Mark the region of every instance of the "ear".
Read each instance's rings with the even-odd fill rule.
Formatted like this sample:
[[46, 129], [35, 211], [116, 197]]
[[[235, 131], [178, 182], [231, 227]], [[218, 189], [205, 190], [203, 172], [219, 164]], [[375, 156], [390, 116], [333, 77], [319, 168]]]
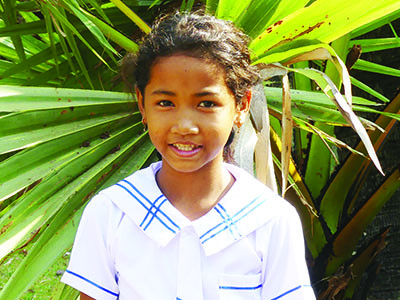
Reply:
[[242, 99], [241, 103], [236, 106], [236, 116], [234, 121], [235, 125], [239, 128], [244, 124], [246, 116], [250, 109], [250, 107], [252, 96], [252, 92], [250, 89], [246, 91], [246, 92]]
[[138, 88], [137, 85], [135, 88], [136, 96], [138, 103], [139, 110], [142, 116], [142, 122], [145, 123], [146, 123], [145, 109], [144, 106], [144, 98], [142, 94]]

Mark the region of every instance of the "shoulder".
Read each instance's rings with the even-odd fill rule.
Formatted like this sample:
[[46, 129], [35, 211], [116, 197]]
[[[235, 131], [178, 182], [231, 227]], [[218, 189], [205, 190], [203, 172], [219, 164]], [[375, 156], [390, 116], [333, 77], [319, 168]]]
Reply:
[[240, 200], [244, 202], [254, 199], [258, 198], [262, 199], [263, 204], [262, 206], [265, 211], [266, 209], [266, 215], [264, 215], [264, 219], [268, 216], [276, 218], [297, 216], [297, 213], [295, 209], [288, 201], [284, 199], [279, 195], [246, 171], [236, 166], [230, 164], [226, 164], [226, 167], [236, 179], [235, 188], [235, 195], [240, 195]]
[[85, 209], [85, 214], [94, 214], [100, 217], [105, 217], [113, 213], [117, 213], [122, 210], [118, 205], [119, 199], [123, 199], [127, 198], [125, 193], [120, 193], [123, 191], [122, 184], [123, 182], [127, 182], [136, 185], [142, 189], [144, 187], [152, 187], [152, 182], [155, 180], [154, 177], [155, 172], [159, 169], [159, 163], [154, 163], [148, 167], [137, 171], [127, 177], [116, 183], [98, 192], [88, 203]]
[[[239, 205], [237, 211], [242, 211], [241, 215], [247, 214], [241, 222], [243, 226], [256, 229], [256, 234], [264, 239], [267, 236], [275, 236], [276, 239], [286, 239], [288, 235], [297, 235], [302, 238], [302, 227], [300, 218], [295, 207], [286, 200], [251, 175], [246, 171], [236, 166], [228, 165], [228, 168], [237, 179], [237, 186], [235, 187], [234, 196], [229, 199], [230, 205]], [[254, 208], [254, 210], [250, 212], [250, 208]], [[251, 233], [251, 230], [246, 231]]]
[[245, 171], [235, 166], [226, 164], [226, 167], [236, 179], [235, 183], [225, 196], [217, 205], [217, 209], [228, 216], [229, 221], [233, 223], [238, 228], [241, 236], [245, 236], [255, 231], [263, 232], [263, 236], [272, 234], [272, 232], [277, 232], [291, 230], [299, 226], [299, 218], [295, 209], [292, 205], [276, 193]]
[[118, 221], [122, 218], [123, 212], [119, 207], [115, 205], [111, 199], [106, 194], [101, 191], [90, 200], [84, 210], [80, 223], [80, 228], [100, 228], [103, 232], [107, 232], [109, 228], [116, 228]]
[[159, 194], [160, 192], [156, 182], [155, 175], [161, 167], [161, 162], [156, 162], [143, 169], [137, 171], [113, 185], [101, 191], [99, 194], [105, 195], [107, 197], [117, 205], [121, 200], [128, 199], [132, 196], [132, 193], [138, 193], [149, 197], [153, 194]]
[[[122, 219], [126, 215], [130, 217], [134, 220], [139, 219], [135, 216], [142, 212], [141, 207], [148, 205], [147, 199], [159, 194], [160, 192], [157, 186], [154, 175], [160, 167], [160, 163], [154, 163], [145, 169], [139, 170], [113, 185], [102, 190], [89, 201], [83, 213], [81, 221], [81, 227], [88, 226], [88, 227], [95, 226], [102, 228], [103, 231], [108, 231], [112, 229], [117, 230]], [[135, 199], [138, 201], [131, 201]]]
[[127, 203], [127, 202], [131, 202], [132, 198], [138, 195], [146, 197], [151, 197], [151, 194], [159, 194], [158, 186], [155, 179], [155, 175], [161, 166], [161, 162], [156, 162], [143, 169], [137, 171], [116, 183], [102, 190], [93, 198], [91, 202], [94, 201], [92, 205], [97, 207], [106, 202], [112, 202], [106, 204], [109, 205], [112, 203], [123, 210]]

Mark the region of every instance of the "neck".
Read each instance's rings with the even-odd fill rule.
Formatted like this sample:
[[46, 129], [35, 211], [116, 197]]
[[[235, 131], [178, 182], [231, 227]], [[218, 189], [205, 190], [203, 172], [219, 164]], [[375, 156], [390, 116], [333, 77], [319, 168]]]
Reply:
[[168, 164], [164, 164], [157, 175], [157, 182], [162, 192], [175, 207], [190, 220], [194, 220], [202, 216], [215, 206], [218, 202], [227, 192], [234, 182], [232, 175], [224, 168], [221, 160], [220, 162], [213, 164], [209, 164], [194, 172], [179, 172], [172, 168]]

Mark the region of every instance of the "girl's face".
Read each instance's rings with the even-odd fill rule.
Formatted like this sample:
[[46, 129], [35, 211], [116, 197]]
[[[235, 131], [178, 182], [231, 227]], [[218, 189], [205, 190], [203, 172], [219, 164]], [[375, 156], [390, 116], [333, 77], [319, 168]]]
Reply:
[[163, 166], [170, 167], [179, 172], [194, 172], [210, 164], [220, 164], [223, 159], [223, 150], [234, 124], [240, 126], [249, 107], [250, 96], [243, 100], [241, 105], [236, 106], [234, 96], [225, 83], [223, 69], [205, 60], [181, 55], [175, 55], [168, 57], [163, 57], [157, 60], [151, 70], [151, 77], [145, 89], [144, 96], [136, 89], [140, 110], [148, 127], [150, 137], [154, 145], [163, 158]]

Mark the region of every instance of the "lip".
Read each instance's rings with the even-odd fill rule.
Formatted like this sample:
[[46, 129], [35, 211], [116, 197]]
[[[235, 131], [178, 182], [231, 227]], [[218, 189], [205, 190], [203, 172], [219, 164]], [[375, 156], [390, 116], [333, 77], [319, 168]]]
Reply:
[[200, 151], [201, 151], [202, 146], [194, 143], [184, 142], [177, 142], [169, 144], [170, 149], [177, 155], [181, 157], [191, 157], [195, 155]]

